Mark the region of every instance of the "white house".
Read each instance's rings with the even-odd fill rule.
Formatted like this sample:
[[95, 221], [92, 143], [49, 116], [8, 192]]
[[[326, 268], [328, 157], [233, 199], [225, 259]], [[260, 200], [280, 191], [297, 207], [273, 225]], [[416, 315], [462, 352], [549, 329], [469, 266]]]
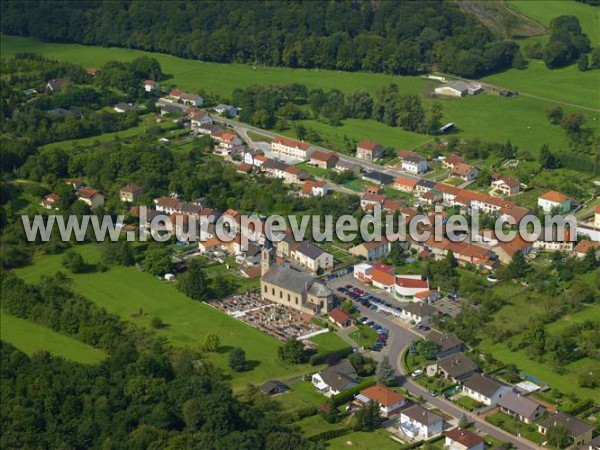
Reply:
[[387, 418], [399, 412], [399, 411], [407, 402], [406, 398], [402, 395], [382, 385], [374, 385], [360, 392], [360, 394], [356, 396], [356, 400], [364, 404], [368, 403], [370, 401], [376, 402], [380, 408], [380, 415], [385, 418]]
[[179, 97], [179, 99], [183, 104], [196, 107], [201, 106], [202, 106], [203, 102], [203, 98], [197, 94], [192, 93], [182, 92]]
[[406, 299], [412, 299], [416, 293], [425, 291], [429, 291], [429, 284], [427, 279], [423, 279], [421, 275], [399, 275], [396, 277], [395, 288], [395, 294], [399, 297]]
[[403, 433], [413, 439], [427, 439], [442, 432], [443, 431], [444, 421], [442, 417], [428, 410], [420, 405], [416, 404], [403, 410], [400, 415], [399, 429]]
[[511, 196], [517, 194], [520, 190], [520, 181], [512, 177], [507, 176], [503, 176], [496, 179], [491, 182], [491, 188], [502, 193], [503, 195], [507, 196]]
[[218, 113], [220, 115], [226, 117], [236, 117], [238, 113], [238, 109], [234, 106], [233, 105], [219, 104], [214, 109], [214, 111]]
[[477, 168], [465, 163], [457, 163], [451, 171], [451, 175], [459, 178], [465, 181], [471, 181], [475, 180], [479, 172]]
[[553, 209], [557, 208], [559, 213], [566, 213], [570, 211], [571, 207], [570, 200], [563, 194], [557, 191], [549, 191], [542, 195], [538, 199], [538, 206], [546, 213], [550, 213]]
[[54, 204], [60, 200], [60, 196], [54, 193], [52, 193], [44, 197], [40, 204], [46, 209], [50, 210], [54, 209], [56, 210], [60, 209]]
[[600, 229], [600, 205], [598, 205], [597, 207], [596, 205], [594, 220], [594, 226], [599, 229]]
[[485, 450], [485, 439], [471, 431], [459, 427], [446, 432], [444, 447], [449, 450]]
[[219, 147], [229, 150], [236, 146], [241, 145], [242, 141], [234, 132], [230, 132], [225, 130], [220, 130], [212, 133], [212, 138], [217, 142]]
[[327, 183], [322, 180], [307, 180], [304, 184], [302, 191], [302, 195], [306, 197], [319, 197], [327, 194], [328, 190]]
[[95, 189], [89, 188], [81, 188], [76, 192], [77, 198], [85, 203], [93, 209], [104, 205], [104, 195]]
[[144, 83], [144, 88], [147, 93], [155, 91], [159, 88], [159, 83], [153, 80], [145, 80]]
[[283, 137], [277, 137], [271, 143], [271, 150], [277, 153], [281, 157], [287, 157], [304, 161], [309, 159], [314, 149], [310, 144]]
[[546, 409], [544, 406], [528, 398], [512, 392], [508, 392], [499, 399], [497, 404], [500, 408], [500, 411], [512, 416], [521, 421], [527, 423], [531, 423], [540, 417], [545, 413]]
[[422, 173], [426, 171], [428, 167], [426, 159], [417, 153], [410, 151], [399, 151], [398, 156], [401, 160], [401, 166], [402, 170], [412, 174], [418, 174]]
[[432, 318], [437, 312], [435, 308], [423, 302], [419, 301], [417, 302], [413, 302], [403, 303], [401, 307], [402, 308], [401, 317], [409, 321], [413, 321], [417, 324], [425, 324], [430, 322]]
[[491, 378], [475, 373], [463, 382], [463, 393], [474, 400], [489, 406], [494, 405], [508, 392], [512, 391], [512, 388], [501, 383]]
[[351, 387], [356, 385], [358, 380], [358, 376], [350, 361], [344, 359], [334, 365], [328, 367], [313, 375], [311, 379], [312, 384], [316, 387], [319, 392], [328, 397], [336, 395]]
[[294, 250], [292, 250], [291, 255], [292, 260], [314, 272], [321, 268], [325, 270], [333, 268], [334, 263], [333, 259], [333, 255], [306, 241], [304, 241]]
[[195, 108], [190, 108], [187, 115], [191, 122], [191, 127], [197, 129], [203, 126], [207, 125], [211, 125], [213, 122], [212, 118], [205, 111]]

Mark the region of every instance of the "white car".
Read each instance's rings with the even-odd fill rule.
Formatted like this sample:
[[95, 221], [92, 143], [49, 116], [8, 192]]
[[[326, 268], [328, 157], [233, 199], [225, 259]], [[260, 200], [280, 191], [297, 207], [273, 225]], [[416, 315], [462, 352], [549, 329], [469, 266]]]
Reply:
[[412, 372], [411, 376], [416, 377], [422, 376], [424, 372], [422, 371], [424, 370], [419, 369], [417, 370], [413, 372]]

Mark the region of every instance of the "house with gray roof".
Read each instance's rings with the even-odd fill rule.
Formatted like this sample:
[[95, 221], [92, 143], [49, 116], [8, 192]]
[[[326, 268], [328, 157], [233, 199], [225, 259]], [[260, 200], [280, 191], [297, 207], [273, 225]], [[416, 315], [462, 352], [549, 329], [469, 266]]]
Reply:
[[333, 255], [325, 251], [319, 247], [307, 241], [302, 241], [295, 249], [291, 251], [290, 255], [293, 261], [307, 268], [313, 272], [315, 272], [320, 268], [324, 270], [332, 269], [334, 265], [334, 260]]
[[441, 374], [446, 378], [455, 382], [459, 382], [469, 377], [478, 370], [478, 366], [472, 361], [462, 352], [458, 352], [445, 357], [428, 366], [427, 369], [427, 374], [429, 377]]
[[546, 435], [549, 428], [559, 425], [564, 426], [573, 445], [579, 445], [592, 440], [592, 435], [595, 427], [592, 425], [578, 418], [568, 414], [560, 412], [556, 412], [543, 420], [538, 425], [538, 430], [541, 434]]
[[512, 387], [505, 385], [494, 379], [475, 373], [463, 382], [463, 393], [476, 401], [489, 406], [494, 405], [508, 392], [512, 392]]
[[419, 404], [416, 404], [401, 411], [399, 425], [400, 431], [412, 439], [427, 439], [442, 432], [444, 427], [444, 421], [442, 417], [430, 411]]
[[287, 385], [278, 380], [269, 380], [263, 384], [260, 388], [262, 392], [270, 396], [278, 394], [285, 392], [289, 389]]
[[336, 364], [328, 367], [313, 375], [312, 378], [312, 384], [316, 387], [318, 391], [328, 397], [338, 394], [358, 383], [358, 376], [354, 367], [347, 359], [343, 359]]
[[427, 340], [429, 340], [435, 343], [438, 348], [438, 351], [436, 355], [437, 358], [442, 358], [451, 354], [463, 351], [467, 348], [463, 341], [458, 338], [454, 333], [442, 333], [433, 329], [425, 336]]
[[544, 406], [528, 398], [512, 392], [508, 392], [498, 401], [498, 405], [501, 411], [512, 416], [525, 423], [531, 423], [540, 417], [545, 413], [546, 409]]

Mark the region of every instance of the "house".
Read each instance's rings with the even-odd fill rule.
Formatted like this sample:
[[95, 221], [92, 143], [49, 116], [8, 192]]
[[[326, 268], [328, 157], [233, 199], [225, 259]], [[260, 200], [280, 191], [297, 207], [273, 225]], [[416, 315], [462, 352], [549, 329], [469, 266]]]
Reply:
[[597, 255], [600, 255], [600, 242], [591, 241], [587, 240], [583, 240], [578, 244], [574, 248], [575, 255], [580, 258], [584, 257], [590, 249], [595, 249]]
[[293, 183], [298, 184], [303, 183], [309, 180], [310, 176], [307, 172], [295, 166], [286, 166], [288, 167], [284, 170], [283, 177], [284, 182], [289, 183]]
[[383, 238], [380, 240], [375, 240], [363, 243], [353, 247], [349, 249], [349, 253], [352, 255], [364, 258], [366, 261], [370, 261], [380, 259], [386, 256], [390, 252], [391, 248], [391, 243], [387, 239]]
[[542, 195], [538, 199], [538, 206], [542, 209], [544, 213], [549, 213], [553, 211], [553, 210], [557, 210], [559, 214], [569, 212], [571, 208], [571, 204], [569, 199], [563, 194], [557, 191], [549, 191]]
[[412, 299], [416, 293], [425, 291], [429, 291], [429, 284], [427, 279], [423, 279], [422, 275], [397, 275], [395, 282], [395, 294], [399, 297], [405, 299]]
[[220, 104], [213, 108], [215, 112], [224, 117], [232, 118], [237, 116], [238, 112], [238, 110], [235, 106], [223, 104]]
[[90, 67], [85, 69], [86, 73], [87, 73], [93, 77], [96, 77], [100, 72], [100, 70], [96, 68]]
[[[308, 180], [310, 178], [309, 174], [295, 166], [291, 166], [279, 160], [267, 159], [260, 167], [263, 172], [268, 176], [281, 179], [287, 183], [301, 183]], [[260, 155], [257, 155], [254, 160], [259, 160]]]
[[146, 80], [143, 82], [145, 91], [149, 93], [150, 92], [156, 91], [159, 87], [159, 83], [153, 80]]
[[435, 94], [438, 95], [454, 97], [463, 97], [468, 95], [469, 89], [467, 83], [460, 81], [456, 81], [454, 82], [448, 83], [434, 89]]
[[520, 181], [512, 177], [506, 176], [501, 176], [494, 179], [491, 183], [491, 187], [492, 189], [501, 193], [506, 196], [511, 196], [519, 193], [520, 189]]
[[363, 180], [371, 182], [381, 186], [390, 185], [395, 181], [395, 177], [378, 171], [374, 171], [370, 172], [364, 172], [361, 177]]
[[69, 84], [69, 80], [66, 78], [56, 78], [58, 79], [53, 79], [47, 82], [45, 91], [55, 93], [60, 91], [66, 88]]
[[414, 190], [419, 180], [418, 178], [407, 177], [405, 176], [398, 176], [395, 180], [392, 186], [394, 188], [405, 192], [412, 193]]
[[264, 156], [264, 154], [262, 151], [252, 150], [248, 150], [244, 153], [243, 158], [243, 162], [252, 166], [256, 166], [260, 165], [255, 162], [255, 156], [260, 155]]
[[302, 195], [306, 197], [319, 197], [327, 194], [328, 190], [326, 181], [320, 180], [307, 180], [304, 184], [302, 191]]
[[43, 198], [40, 204], [42, 206], [46, 209], [50, 210], [54, 209], [55, 210], [60, 209], [56, 206], [56, 202], [60, 201], [60, 196], [54, 193], [51, 193]]
[[[191, 125], [196, 133], [205, 135], [212, 136], [212, 134], [220, 130], [223, 128], [215, 124], [210, 123], [206, 123], [196, 127], [196, 124], [192, 123]], [[206, 119], [203, 120], [207, 122], [209, 121], [212, 122], [212, 118], [210, 116], [206, 116]]]
[[512, 416], [525, 423], [531, 423], [540, 417], [545, 413], [546, 409], [544, 406], [528, 398], [512, 392], [508, 392], [499, 399], [497, 403], [500, 408], [500, 411]]
[[129, 183], [121, 188], [119, 192], [119, 197], [122, 202], [127, 202], [131, 203], [136, 202], [139, 198], [139, 196], [143, 194], [143, 189], [139, 186], [133, 183]]
[[[187, 116], [190, 119], [192, 128], [197, 129], [206, 125], [211, 125], [213, 122], [211, 118], [206, 111], [201, 110], [197, 108], [189, 108]], [[219, 130], [210, 132], [211, 136]]]
[[339, 160], [338, 156], [335, 153], [322, 151], [320, 150], [316, 150], [311, 153], [309, 164], [318, 167], [322, 169], [332, 169], [336, 165]]
[[312, 378], [312, 384], [316, 387], [319, 392], [328, 397], [336, 395], [356, 385], [358, 381], [358, 376], [354, 367], [347, 359], [343, 359], [336, 364], [328, 367], [313, 375]]
[[82, 188], [77, 190], [76, 194], [77, 198], [85, 203], [93, 209], [100, 207], [104, 205], [104, 195], [95, 189], [89, 188]]
[[269, 380], [263, 384], [260, 388], [261, 391], [267, 395], [272, 396], [278, 394], [284, 393], [289, 389], [287, 385], [278, 380]]
[[365, 210], [371, 210], [377, 205], [382, 207], [386, 199], [386, 195], [378, 194], [366, 193], [361, 196], [360, 203], [361, 209]]
[[387, 292], [392, 293], [394, 286], [396, 275], [391, 271], [375, 267], [370, 272], [368, 275], [368, 282], [374, 286]]
[[178, 89], [172, 89], [169, 93], [169, 97], [176, 100], [180, 100], [181, 96], [183, 93], [184, 92]]
[[161, 117], [163, 117], [170, 114], [177, 115], [181, 115], [185, 113], [185, 110], [183, 106], [176, 104], [175, 104], [167, 103], [169, 104], [161, 105], [160, 109], [160, 113]]
[[197, 106], [202, 106], [203, 102], [203, 98], [199, 95], [198, 94], [182, 92], [179, 97], [179, 100], [184, 104], [190, 106], [199, 107]]
[[438, 358], [443, 358], [451, 354], [466, 350], [466, 346], [463, 341], [458, 338], [454, 333], [443, 333], [433, 329], [426, 335], [426, 339], [435, 343], [438, 349], [436, 356]]
[[589, 450], [600, 450], [600, 435], [598, 435], [589, 442]]
[[572, 440], [572, 445], [579, 445], [592, 440], [592, 435], [595, 427], [571, 415], [561, 412], [556, 412], [543, 420], [538, 425], [538, 430], [541, 434], [546, 435], [549, 428], [559, 425], [564, 426], [567, 431], [568, 435]]
[[425, 303], [421, 302], [410, 302], [401, 304], [402, 311], [400, 316], [406, 320], [413, 321], [417, 324], [425, 324], [430, 322], [432, 318], [437, 312], [437, 310], [431, 306]]
[[475, 373], [463, 382], [463, 393], [474, 400], [487, 406], [496, 405], [501, 398], [508, 392], [512, 392], [512, 388], [501, 383], [491, 378]]
[[283, 137], [276, 137], [271, 143], [271, 150], [278, 153], [279, 157], [285, 157], [305, 161], [309, 159], [314, 149], [310, 144]]
[[479, 171], [477, 168], [465, 163], [457, 163], [451, 171], [451, 175], [459, 178], [465, 181], [471, 181], [475, 180]]
[[420, 179], [415, 186], [414, 193], [415, 191], [416, 195], [421, 196], [426, 193], [433, 189], [435, 189], [436, 184], [434, 181], [425, 179]]
[[327, 313], [333, 309], [334, 296], [333, 291], [319, 281], [315, 280], [311, 275], [292, 268], [285, 264], [281, 265], [274, 264], [274, 254], [271, 241], [267, 240], [262, 251], [261, 264], [261, 284], [260, 288], [262, 298], [309, 314]]
[[595, 209], [594, 222], [594, 227], [600, 229], [600, 205], [597, 205]]
[[337, 326], [342, 328], [351, 326], [354, 322], [354, 318], [350, 314], [338, 307], [332, 310], [328, 315], [330, 321]]
[[463, 164], [467, 162], [460, 156], [456, 154], [452, 154], [444, 159], [442, 163], [442, 165], [446, 168], [452, 169], [458, 164]]
[[292, 260], [309, 269], [315, 273], [320, 268], [325, 270], [333, 268], [334, 262], [333, 255], [323, 250], [310, 242], [304, 241], [303, 240], [295, 250], [291, 251], [291, 256]]
[[[432, 304], [436, 302], [440, 299], [441, 295], [439, 291], [437, 290], [427, 290], [425, 291], [417, 292], [414, 296], [414, 300], [422, 301], [423, 302], [428, 304]], [[423, 255], [418, 255], [421, 256]]]
[[347, 171], [355, 173], [360, 173], [361, 169], [359, 165], [346, 161], [339, 159], [334, 168], [335, 171], [339, 172], [343, 172]]
[[449, 450], [485, 450], [485, 439], [471, 431], [458, 427], [445, 433], [445, 440], [444, 447]]
[[236, 172], [240, 173], [247, 174], [251, 173], [253, 169], [253, 166], [244, 162], [243, 162], [236, 166]]
[[401, 170], [414, 174], [419, 174], [427, 171], [428, 166], [425, 158], [415, 152], [409, 151], [399, 151], [398, 156], [401, 161]]
[[281, 394], [289, 389], [285, 384], [278, 380], [269, 380], [260, 387], [261, 391], [270, 396], [278, 394]]
[[383, 157], [383, 146], [372, 141], [364, 140], [357, 144], [356, 151], [356, 158], [370, 162], [377, 161]]
[[135, 110], [137, 108], [133, 105], [134, 104], [121, 102], [116, 104], [113, 108], [114, 111], [118, 113], [124, 113], [126, 112]]
[[436, 362], [427, 367], [427, 376], [431, 377], [440, 373], [445, 378], [451, 380], [456, 383], [466, 379], [476, 372], [479, 367], [462, 352], [457, 353], [454, 353], [436, 361]]
[[380, 409], [380, 415], [386, 419], [397, 413], [406, 405], [407, 401], [404, 396], [382, 385], [378, 384], [363, 390], [356, 396], [356, 400], [364, 404], [372, 401], [378, 404]]
[[442, 417], [428, 410], [420, 405], [416, 404], [401, 411], [400, 415], [399, 428], [401, 432], [413, 439], [427, 439], [442, 432], [443, 431], [444, 421]]
[[224, 130], [219, 130], [212, 134], [212, 138], [217, 142], [219, 147], [227, 150], [231, 150], [234, 147], [241, 145], [242, 142], [240, 138], [233, 132], [228, 131]]

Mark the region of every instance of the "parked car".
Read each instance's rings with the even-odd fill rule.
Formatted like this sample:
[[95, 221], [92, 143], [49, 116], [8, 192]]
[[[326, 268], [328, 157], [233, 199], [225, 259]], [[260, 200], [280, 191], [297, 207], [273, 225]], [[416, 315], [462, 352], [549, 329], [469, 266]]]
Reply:
[[424, 372], [422, 369], [417, 369], [411, 373], [411, 376], [416, 377], [422, 376]]

